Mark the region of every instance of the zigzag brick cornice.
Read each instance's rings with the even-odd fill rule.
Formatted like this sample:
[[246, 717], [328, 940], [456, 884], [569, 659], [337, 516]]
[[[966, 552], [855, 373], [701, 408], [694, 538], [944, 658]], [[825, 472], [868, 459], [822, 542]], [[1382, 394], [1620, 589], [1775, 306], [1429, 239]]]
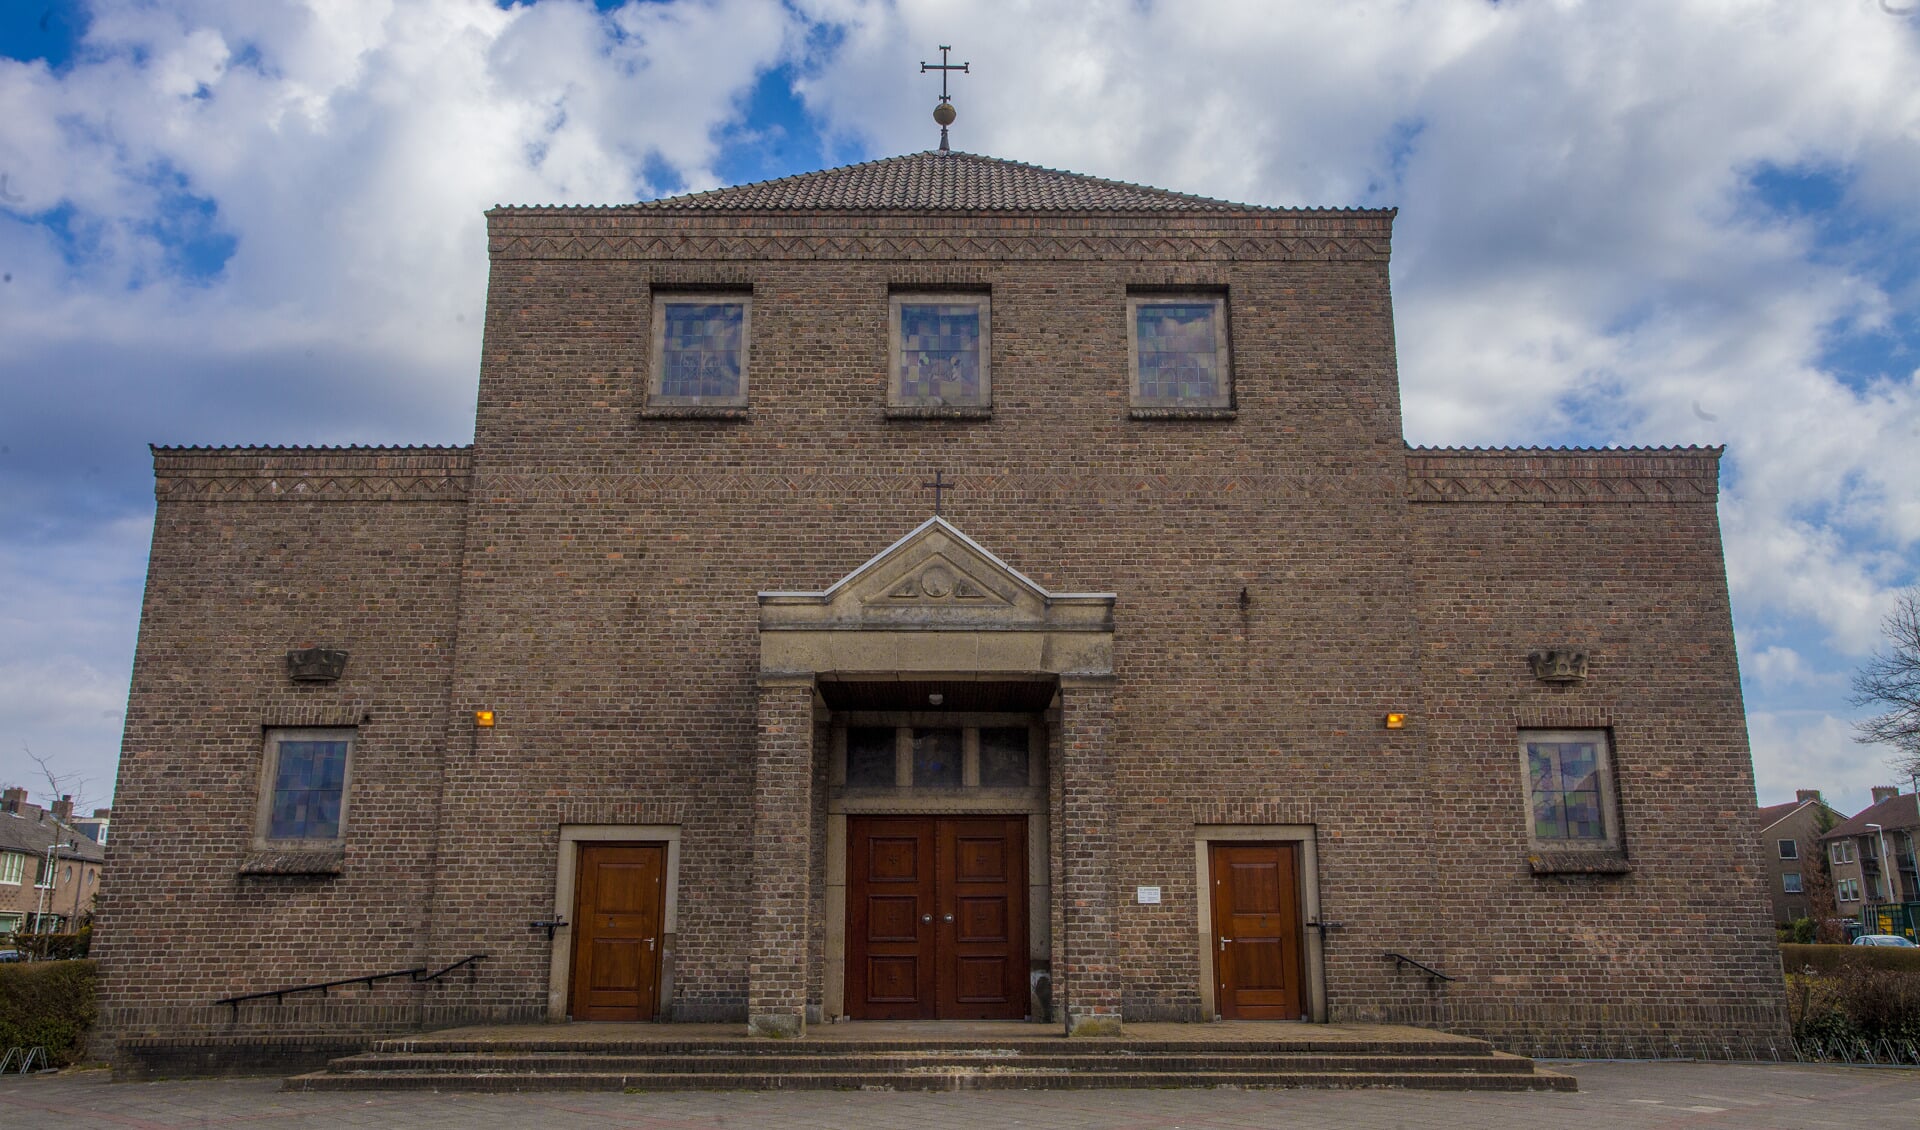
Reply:
[[463, 447], [153, 447], [157, 496], [163, 500], [273, 501], [280, 500], [341, 501], [463, 501], [471, 479], [471, 449]]
[[[697, 471], [680, 473], [629, 474], [596, 472], [493, 474], [477, 476], [473, 489], [478, 497], [501, 502], [584, 502], [598, 500], [796, 498], [801, 497], [921, 499], [924, 473], [826, 474], [759, 474]], [[1273, 497], [1291, 493], [1302, 497], [1335, 489], [1353, 497], [1370, 496], [1384, 500], [1403, 496], [1399, 483], [1378, 474], [1327, 471], [1284, 474], [1142, 474], [1118, 479], [1105, 475], [1058, 473], [972, 474], [965, 480], [964, 497], [949, 504], [1012, 502], [1096, 494], [1102, 498], [1150, 497], [1161, 503], [1183, 500], [1214, 502], [1239, 497], [1254, 507]]]
[[1537, 449], [1529, 448], [1411, 448], [1407, 458], [1409, 496], [1421, 503], [1711, 503], [1717, 499], [1718, 469], [1723, 447], [1682, 447], [1674, 448]]
[[633, 260], [1063, 260], [1206, 261], [1387, 260], [1390, 250], [1390, 222], [1370, 215], [1314, 214], [1139, 222], [1108, 216], [1068, 217], [957, 216], [944, 213], [858, 217], [764, 214], [749, 216], [673, 216], [562, 212], [499, 212], [490, 217], [490, 254], [494, 259]]

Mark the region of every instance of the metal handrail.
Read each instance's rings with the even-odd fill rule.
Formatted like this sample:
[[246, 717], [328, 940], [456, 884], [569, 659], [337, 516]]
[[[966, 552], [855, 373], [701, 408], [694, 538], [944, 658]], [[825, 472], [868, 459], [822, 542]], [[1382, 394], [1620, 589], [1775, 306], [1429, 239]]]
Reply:
[[1453, 982], [1457, 979], [1440, 972], [1416, 960], [1396, 952], [1387, 952], [1384, 956], [1396, 960], [1399, 964], [1412, 966], [1440, 981]]
[[436, 971], [430, 972], [426, 966], [396, 971], [257, 992], [218, 999], [213, 1003], [229, 1005], [237, 1012], [239, 1005], [245, 1001], [272, 998], [279, 1002], [289, 995], [317, 990], [324, 996], [333, 988], [356, 984], [373, 985], [380, 981], [405, 977], [416, 983], [432, 982], [458, 969], [487, 958], [487, 954], [472, 954]]

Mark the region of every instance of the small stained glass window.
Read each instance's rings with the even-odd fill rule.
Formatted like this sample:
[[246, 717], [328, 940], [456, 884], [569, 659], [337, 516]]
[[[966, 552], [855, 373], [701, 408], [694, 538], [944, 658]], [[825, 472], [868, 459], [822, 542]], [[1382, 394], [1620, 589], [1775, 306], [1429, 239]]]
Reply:
[[270, 840], [333, 840], [340, 839], [350, 741], [347, 737], [319, 738], [274, 737], [268, 744], [275, 761], [264, 837]]
[[892, 301], [892, 371], [889, 384], [889, 405], [904, 407], [985, 407], [991, 404], [989, 381], [989, 301], [986, 295], [895, 295]]
[[896, 730], [891, 727], [849, 727], [847, 731], [847, 751], [846, 784], [855, 787], [893, 787], [896, 783]]
[[1602, 732], [1554, 732], [1528, 734], [1523, 742], [1527, 773], [1533, 838], [1538, 843], [1573, 846], [1605, 844], [1610, 838], [1606, 806], [1610, 803], [1606, 781], [1606, 739]]
[[665, 297], [656, 301], [654, 367], [650, 400], [659, 405], [741, 405], [746, 403], [750, 308], [746, 295], [721, 297]]
[[1184, 297], [1136, 297], [1129, 299], [1129, 338], [1133, 372], [1132, 402], [1136, 408], [1228, 408], [1232, 406], [1225, 300], [1218, 296], [1196, 295]]
[[1029, 784], [1030, 733], [1027, 727], [982, 728], [979, 732], [979, 784], [986, 787], [1025, 787]]
[[963, 752], [962, 731], [958, 728], [916, 728], [913, 733], [913, 764], [912, 785], [917, 788], [959, 788], [963, 782]]

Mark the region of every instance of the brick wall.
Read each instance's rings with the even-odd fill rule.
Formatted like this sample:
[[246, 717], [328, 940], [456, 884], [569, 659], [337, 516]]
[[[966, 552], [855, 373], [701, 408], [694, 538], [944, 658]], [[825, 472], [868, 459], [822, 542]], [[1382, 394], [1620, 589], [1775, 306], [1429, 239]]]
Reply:
[[[1568, 455], [1407, 451], [1402, 440], [1386, 266], [1390, 214], [1371, 212], [1174, 216], [667, 214], [615, 209], [497, 211], [479, 404], [466, 501], [428, 490], [419, 467], [386, 495], [313, 499], [319, 477], [371, 475], [371, 452], [286, 475], [276, 454], [161, 454], [162, 503], [114, 834], [144, 869], [109, 887], [109, 998], [118, 1009], [186, 1003], [233, 989], [268, 967], [299, 976], [488, 952], [480, 973], [419, 992], [418, 1016], [521, 1019], [545, 1013], [550, 942], [525, 924], [550, 914], [561, 822], [675, 823], [683, 828], [672, 1017], [744, 1019], [757, 909], [773, 897], [806, 906], [804, 1003], [820, 1008], [819, 806], [795, 814], [812, 829], [810, 892], [754, 890], [759, 590], [823, 589], [927, 517], [934, 468], [958, 482], [945, 516], [1052, 590], [1116, 592], [1114, 685], [1101, 711], [1108, 799], [1062, 806], [1076, 734], [1057, 732], [1053, 831], [1055, 944], [1078, 927], [1061, 898], [1105, 908], [1112, 960], [1054, 974], [1071, 1013], [1076, 974], [1093, 990], [1091, 1017], [1201, 1019], [1193, 827], [1198, 823], [1308, 823], [1317, 829], [1329, 1004], [1336, 1018], [1414, 1019], [1507, 1034], [1603, 1014], [1640, 1025], [1700, 1023], [1734, 1008], [1763, 1028], [1779, 996], [1746, 822], [1752, 796], [1713, 507], [1713, 452]], [[280, 653], [310, 638], [356, 651], [346, 684], [325, 692], [329, 711], [367, 704], [346, 873], [332, 881], [236, 882], [231, 858], [250, 830], [262, 714], [316, 694], [275, 683]], [[1621, 813], [1636, 871], [1623, 877], [1540, 877], [1530, 873], [1515, 728], [1529, 717], [1587, 717], [1602, 709], [1619, 745]], [[1136, 420], [1128, 414], [1125, 303], [1129, 286], [1221, 286], [1229, 294], [1237, 415], [1225, 420]], [[884, 380], [890, 286], [990, 286], [994, 407], [990, 419], [888, 419]], [[738, 420], [643, 417], [654, 287], [752, 286], [751, 410]], [[1596, 654], [1590, 685], [1561, 692], [1533, 686], [1524, 653], [1565, 636]], [[1441, 995], [1381, 958], [1403, 950], [1464, 978]], [[1073, 820], [1092, 818], [1112, 850], [1104, 868], [1087, 865]], [[818, 725], [786, 710], [781, 723], [812, 739], [820, 774]], [[344, 950], [334, 935], [343, 916], [368, 931]], [[242, 928], [261, 936], [258, 951], [226, 947]], [[1134, 904], [1136, 885], [1161, 886], [1160, 905]], [[126, 962], [162, 954], [137, 986]], [[1386, 710], [1409, 712], [1408, 730], [1382, 729]], [[499, 725], [476, 732], [469, 712], [485, 708]], [[178, 874], [177, 902], [150, 894]]]

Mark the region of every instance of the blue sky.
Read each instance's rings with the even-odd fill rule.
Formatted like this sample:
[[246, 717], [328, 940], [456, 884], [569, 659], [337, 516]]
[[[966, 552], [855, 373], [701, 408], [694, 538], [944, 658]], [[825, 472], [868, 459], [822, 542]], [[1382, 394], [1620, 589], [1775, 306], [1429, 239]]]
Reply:
[[37, 0], [0, 5], [0, 432], [0, 717], [0, 779], [47, 791], [28, 748], [53, 762], [85, 804], [109, 800], [153, 512], [147, 443], [457, 443], [469, 440], [486, 270], [482, 212], [493, 203], [610, 203], [747, 181], [931, 147], [938, 80], [917, 67], [955, 45], [956, 148], [1257, 204], [1398, 205], [1393, 275], [1407, 437], [1425, 444], [1727, 444], [1721, 510], [1761, 801], [1820, 786], [1847, 809], [1888, 778], [1882, 752], [1852, 743], [1848, 680], [1899, 590], [1920, 577], [1920, 223], [1911, 206], [1920, 168], [1920, 18], [1879, 0], [1439, 1], [1366, 6], [1199, 0], [1190, 3], [688, 0], [648, 3], [456, 0]]

